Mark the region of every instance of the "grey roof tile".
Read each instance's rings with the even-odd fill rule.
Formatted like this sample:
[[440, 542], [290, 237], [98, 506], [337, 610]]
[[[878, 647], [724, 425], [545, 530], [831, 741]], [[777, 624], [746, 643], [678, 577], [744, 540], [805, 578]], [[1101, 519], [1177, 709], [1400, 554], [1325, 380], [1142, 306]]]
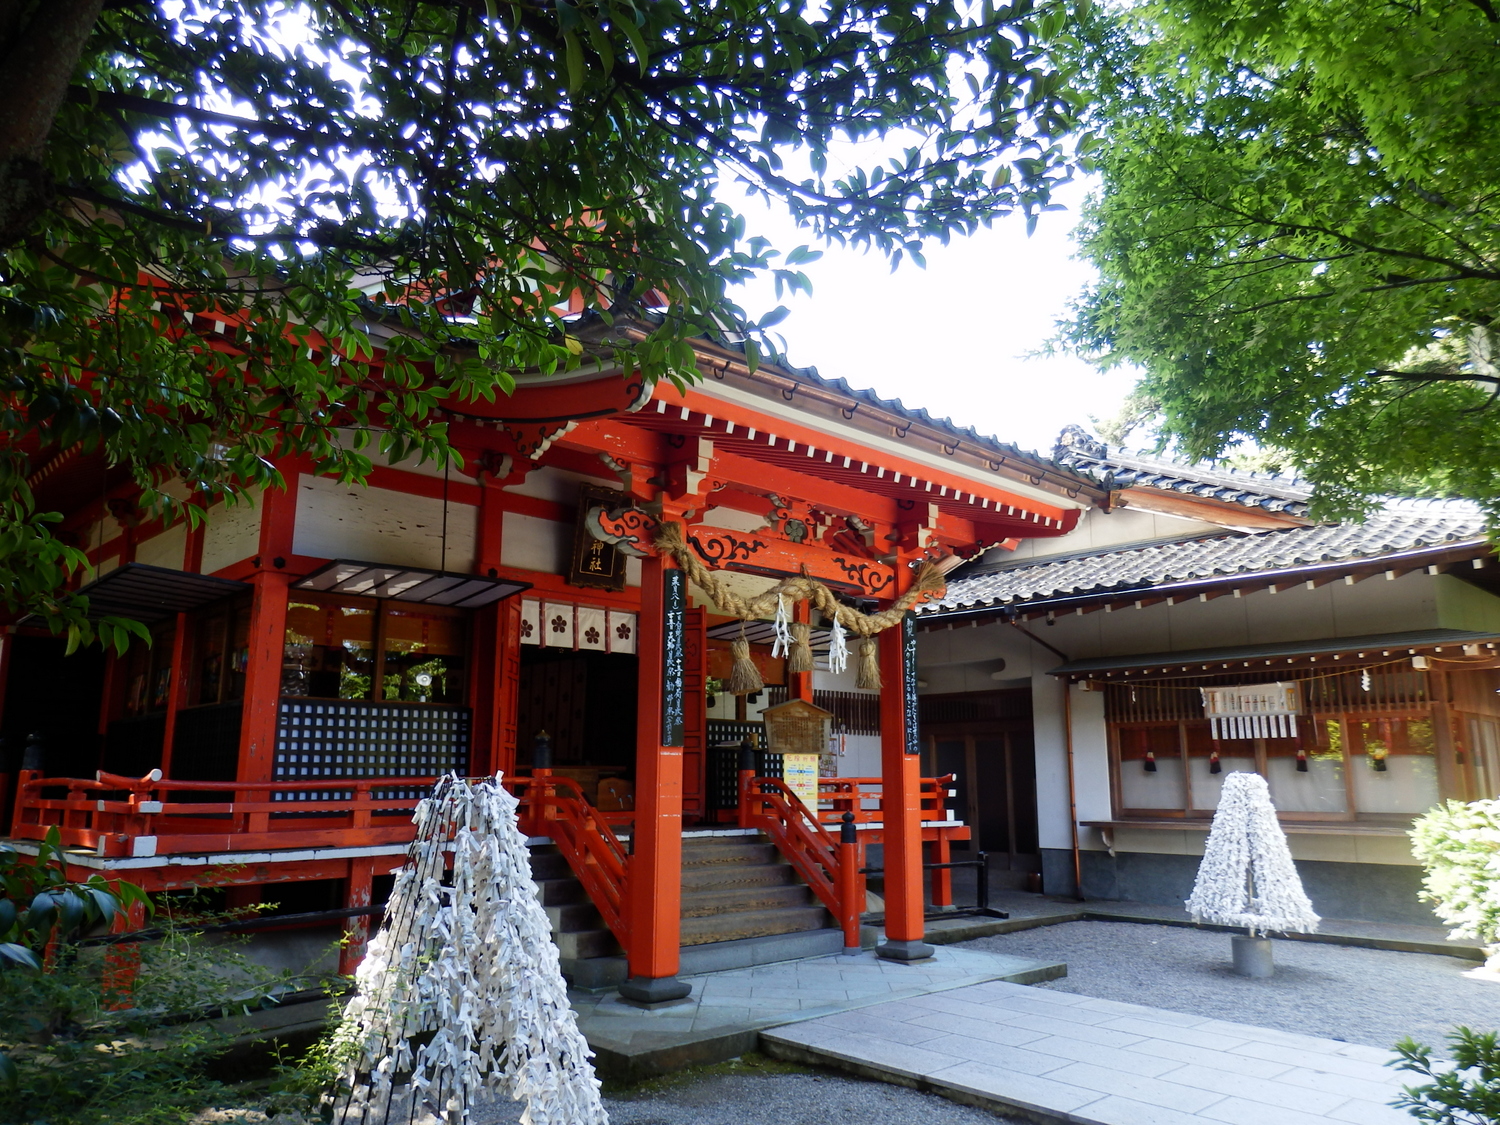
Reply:
[[1045, 558], [996, 563], [980, 562], [961, 568], [950, 577], [946, 597], [918, 609], [925, 614], [1046, 599], [1149, 588], [1158, 585], [1364, 559], [1441, 545], [1481, 541], [1486, 523], [1477, 505], [1462, 501], [1426, 500], [1393, 500], [1362, 523], [1340, 523], [1272, 530], [1249, 534], [1233, 533], [1173, 543], [1117, 548], [1050, 561]]
[[1279, 474], [1247, 472], [1219, 465], [1185, 464], [1151, 454], [1110, 448], [1076, 425], [1070, 425], [1060, 433], [1054, 452], [1055, 461], [1104, 480], [1115, 488], [1144, 487], [1179, 493], [1304, 517], [1312, 494], [1311, 486], [1297, 478]]

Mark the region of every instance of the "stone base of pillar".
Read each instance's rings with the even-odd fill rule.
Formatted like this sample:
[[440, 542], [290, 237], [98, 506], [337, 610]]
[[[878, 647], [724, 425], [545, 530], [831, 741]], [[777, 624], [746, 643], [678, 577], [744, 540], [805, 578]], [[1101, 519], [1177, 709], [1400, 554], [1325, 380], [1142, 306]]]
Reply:
[[662, 1004], [684, 999], [690, 995], [692, 985], [673, 976], [662, 978], [630, 977], [618, 987], [621, 997], [636, 1004], [648, 1005]]
[[888, 940], [874, 947], [877, 956], [887, 959], [902, 961], [915, 961], [933, 956], [935, 951], [933, 946], [918, 940]]

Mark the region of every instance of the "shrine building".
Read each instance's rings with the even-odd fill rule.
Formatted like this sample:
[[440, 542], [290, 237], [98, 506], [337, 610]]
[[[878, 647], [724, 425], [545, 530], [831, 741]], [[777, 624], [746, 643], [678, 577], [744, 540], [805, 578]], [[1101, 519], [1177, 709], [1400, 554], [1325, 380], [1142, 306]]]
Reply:
[[[293, 458], [278, 464], [287, 486], [211, 512], [201, 528], [151, 519], [124, 473], [77, 449], [37, 451], [32, 482], [40, 509], [64, 511], [63, 531], [88, 552], [91, 570], [79, 579], [94, 612], [128, 615], [148, 625], [154, 640], [117, 657], [91, 650], [64, 657], [62, 643], [37, 622], [12, 621], [0, 641], [1, 833], [24, 849], [57, 827], [77, 878], [103, 872], [159, 891], [219, 887], [226, 906], [275, 901], [284, 914], [338, 915], [351, 937], [341, 967], [349, 971], [412, 832], [411, 808], [438, 774], [503, 775], [517, 792], [566, 967], [582, 985], [613, 986], [646, 1003], [683, 994], [679, 978], [711, 949], [754, 960], [855, 946], [867, 900], [860, 867], [884, 865], [884, 956], [924, 957], [924, 860], [938, 863], [969, 829], [951, 810], [950, 779], [921, 776], [912, 607], [941, 591], [943, 573], [987, 548], [1065, 535], [1104, 494], [1093, 477], [801, 368], [749, 364], [737, 345], [697, 340], [701, 380], [684, 391], [607, 367], [521, 380], [513, 396], [455, 406], [443, 416], [462, 466], [378, 465], [364, 485], [343, 485]], [[944, 869], [926, 891], [939, 904], [950, 894]]]

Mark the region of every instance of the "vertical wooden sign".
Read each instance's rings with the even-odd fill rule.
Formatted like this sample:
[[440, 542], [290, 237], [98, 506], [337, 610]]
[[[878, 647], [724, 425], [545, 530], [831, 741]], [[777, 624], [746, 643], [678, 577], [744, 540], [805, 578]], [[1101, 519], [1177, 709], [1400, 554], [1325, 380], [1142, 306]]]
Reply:
[[905, 754], [918, 756], [921, 748], [919, 726], [919, 709], [917, 679], [917, 655], [915, 617], [908, 612], [900, 623], [901, 634], [902, 674], [901, 679], [902, 705], [904, 721]]
[[683, 571], [673, 568], [663, 573], [662, 714], [661, 745], [680, 748], [684, 743], [684, 701], [686, 577]]

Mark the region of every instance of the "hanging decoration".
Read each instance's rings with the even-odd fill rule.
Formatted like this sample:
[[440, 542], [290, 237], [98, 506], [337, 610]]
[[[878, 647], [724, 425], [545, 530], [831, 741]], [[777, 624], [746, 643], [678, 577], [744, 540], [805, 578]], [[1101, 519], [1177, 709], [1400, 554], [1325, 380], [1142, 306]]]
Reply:
[[521, 1125], [608, 1125], [588, 1046], [577, 1026], [516, 818], [517, 800], [502, 788], [498, 777], [472, 783], [454, 776], [441, 778], [416, 812], [417, 834], [393, 888], [384, 924], [356, 974], [357, 993], [346, 1007], [335, 1041], [336, 1056], [347, 1060], [341, 1091], [325, 1109], [338, 1125], [433, 1125], [466, 1121], [476, 1108], [504, 1096], [526, 1103]]
[[856, 687], [862, 690], [879, 690], [883, 687], [879, 666], [879, 643], [873, 638], [865, 638], [860, 643], [856, 679]]
[[[681, 524], [663, 521], [656, 534], [657, 549], [671, 556], [721, 613], [744, 620], [761, 619], [774, 614], [777, 639], [773, 654], [785, 651], [794, 662], [802, 659], [795, 654], [797, 643], [784, 599], [806, 600], [838, 629], [861, 636], [856, 686], [869, 691], [881, 688], [877, 648], [874, 635], [900, 623], [912, 607], [930, 595], [937, 595], [946, 587], [943, 573], [929, 561], [922, 564], [911, 588], [888, 608], [873, 614], [864, 614], [840, 601], [835, 593], [821, 581], [806, 575], [784, 579], [760, 595], [745, 599], [729, 589], [687, 544]], [[810, 644], [806, 650], [806, 669], [813, 670]]]
[[1236, 685], [1201, 688], [1204, 712], [1211, 722], [1211, 735], [1213, 739], [1291, 738], [1297, 736], [1296, 718], [1302, 711], [1300, 684], [1294, 680], [1267, 684]]
[[835, 618], [830, 631], [830, 642], [827, 660], [829, 672], [835, 675], [840, 675], [844, 673], [847, 667], [849, 655], [845, 629], [841, 621]]
[[1158, 772], [1158, 765], [1153, 750], [1147, 750], [1143, 763], [1144, 772], [1148, 772], [1153, 773]]
[[811, 646], [811, 625], [806, 622], [793, 622], [790, 627], [791, 635], [791, 643], [786, 671], [790, 673], [805, 673], [814, 671], [814, 661]]
[[1209, 774], [1218, 774], [1222, 772], [1222, 767], [1219, 750], [1216, 742], [1214, 747], [1211, 751], [1209, 758]]
[[1270, 932], [1314, 932], [1320, 920], [1305, 893], [1271, 801], [1266, 780], [1258, 774], [1236, 771], [1226, 775], [1192, 894], [1184, 903], [1195, 922], [1247, 927], [1251, 936]]
[[730, 646], [733, 662], [731, 673], [726, 683], [726, 689], [731, 695], [739, 696], [752, 694], [763, 690], [764, 682], [758, 669], [751, 658], [751, 645], [745, 634], [742, 622], [740, 636], [733, 641]]
[[792, 640], [790, 629], [790, 618], [787, 610], [785, 598], [778, 593], [776, 600], [776, 609], [773, 625], [775, 639], [772, 650], [772, 658], [780, 658], [786, 656], [790, 651]]

